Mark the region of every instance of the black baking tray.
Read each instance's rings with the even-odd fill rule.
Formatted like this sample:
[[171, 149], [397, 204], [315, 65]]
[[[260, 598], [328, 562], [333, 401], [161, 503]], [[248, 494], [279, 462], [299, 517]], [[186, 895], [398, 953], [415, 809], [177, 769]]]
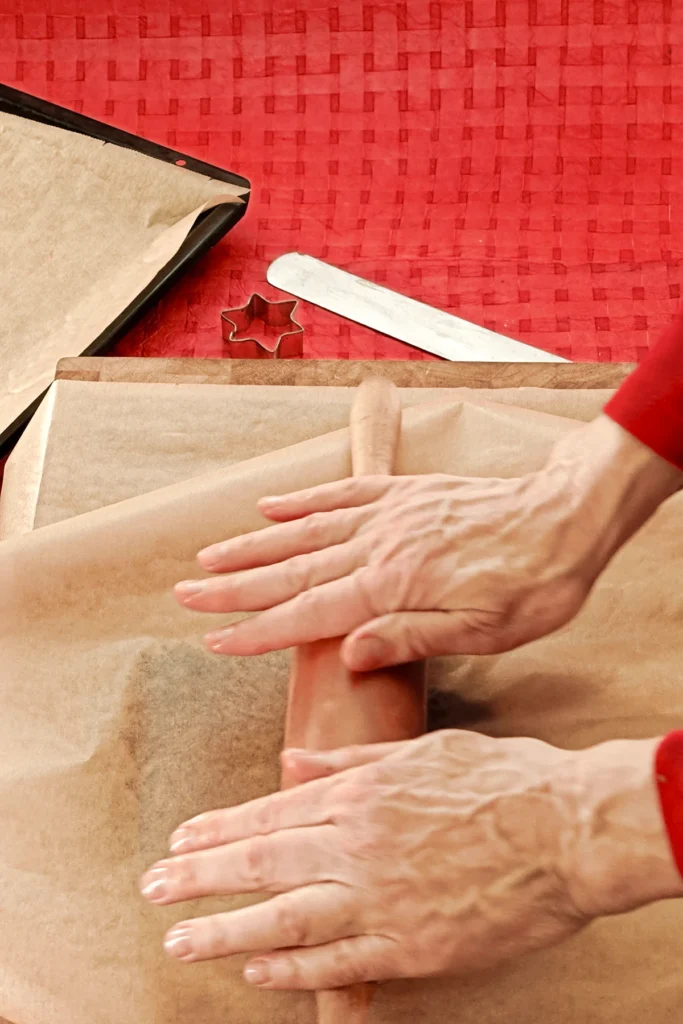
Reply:
[[[246, 178], [127, 132], [0, 83], [0, 111], [27, 118], [98, 139], [107, 143], [125, 147], [150, 157], [179, 165], [213, 179], [250, 189], [250, 183]], [[155, 277], [106, 329], [85, 348], [81, 355], [99, 355], [122, 338], [132, 327], [189, 268], [198, 258], [220, 240], [245, 215], [249, 197], [247, 192], [241, 204], [224, 204], [200, 215], [180, 249]], [[25, 427], [41, 401], [43, 395], [28, 407], [0, 436], [0, 458], [9, 450]]]

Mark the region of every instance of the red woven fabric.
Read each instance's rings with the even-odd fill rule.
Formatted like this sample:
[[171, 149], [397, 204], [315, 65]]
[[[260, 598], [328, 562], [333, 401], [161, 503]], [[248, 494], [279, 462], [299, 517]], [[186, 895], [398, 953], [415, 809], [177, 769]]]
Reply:
[[[394, 2], [295, 0], [293, 7], [270, 0], [116, 0], [110, 15], [101, 0], [0, 0], [0, 79], [245, 174], [253, 181], [254, 195], [248, 217], [120, 347], [124, 353], [220, 356], [219, 310], [263, 289], [267, 263], [286, 250], [304, 251], [514, 337], [578, 360], [640, 359], [677, 308], [683, 275], [680, 223], [683, 210], [683, 5], [669, 0], [483, 0]], [[307, 305], [302, 311], [308, 357], [405, 357], [411, 350]]]

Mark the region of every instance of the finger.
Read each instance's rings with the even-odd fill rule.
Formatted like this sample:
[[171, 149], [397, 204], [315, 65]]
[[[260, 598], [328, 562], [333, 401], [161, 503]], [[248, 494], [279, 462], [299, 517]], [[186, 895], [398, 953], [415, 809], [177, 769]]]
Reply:
[[295, 749], [287, 749], [282, 752], [281, 759], [288, 776], [298, 784], [333, 775], [351, 768], [363, 766], [377, 761], [397, 752], [402, 745], [402, 742], [373, 744], [352, 746], [329, 751], [314, 751]]
[[277, 606], [225, 629], [207, 634], [204, 639], [208, 647], [215, 653], [235, 655], [255, 655], [299, 645], [322, 639], [344, 635], [368, 620], [376, 617], [379, 610], [370, 606], [366, 589], [361, 582], [361, 575], [370, 571], [362, 567], [351, 574], [306, 591]]
[[384, 495], [396, 479], [389, 476], [369, 476], [360, 478], [349, 478], [281, 496], [271, 496], [261, 499], [258, 504], [259, 509], [267, 518], [284, 521], [300, 518], [316, 512], [326, 512], [360, 506], [376, 500]]
[[496, 653], [514, 646], [505, 630], [496, 628], [490, 618], [485, 622], [474, 613], [426, 611], [422, 612], [401, 612], [383, 616], [362, 625], [345, 638], [341, 651], [342, 659], [349, 670], [363, 672], [433, 656], [450, 654], [477, 655]]
[[343, 543], [351, 537], [363, 519], [361, 511], [352, 509], [317, 515], [311, 515], [302, 520], [277, 525], [254, 531], [208, 547], [198, 553], [198, 562], [207, 571], [217, 573], [238, 571], [275, 563], [300, 554], [305, 554]]
[[244, 970], [245, 979], [252, 984], [268, 989], [330, 990], [369, 981], [378, 981], [399, 976], [394, 951], [394, 941], [382, 936], [371, 935], [344, 939], [325, 945], [319, 945], [312, 948], [272, 954], [251, 961]]
[[303, 947], [331, 942], [353, 934], [354, 922], [354, 901], [347, 887], [331, 883], [310, 886], [240, 910], [181, 922], [173, 927], [165, 937], [164, 946], [170, 956], [189, 962], [194, 962], [256, 951]]
[[181, 824], [170, 838], [170, 849], [173, 854], [182, 854], [221, 846], [254, 836], [264, 836], [287, 829], [298, 829], [329, 824], [333, 819], [335, 803], [334, 796], [334, 783], [329, 780], [321, 780], [307, 785], [262, 797], [235, 807], [205, 812]]
[[261, 892], [285, 892], [303, 885], [333, 880], [337, 859], [333, 853], [330, 838], [334, 826], [325, 826], [287, 830], [266, 836], [256, 836], [230, 844], [176, 856], [157, 863], [142, 877], [141, 886], [142, 895], [152, 902], [164, 905], [211, 895], [230, 895]]
[[187, 581], [176, 586], [175, 593], [182, 604], [197, 611], [226, 613], [242, 611], [255, 611], [270, 608], [291, 599], [302, 592], [333, 580], [352, 572], [364, 558], [364, 545], [357, 540], [352, 543], [341, 544], [312, 554], [299, 555], [277, 564], [199, 581]]

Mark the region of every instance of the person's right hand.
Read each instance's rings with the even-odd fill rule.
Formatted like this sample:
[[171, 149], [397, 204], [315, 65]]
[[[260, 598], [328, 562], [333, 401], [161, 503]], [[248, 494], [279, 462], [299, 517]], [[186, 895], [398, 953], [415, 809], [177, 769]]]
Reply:
[[207, 636], [208, 645], [217, 653], [251, 655], [348, 633], [341, 653], [349, 669], [362, 671], [437, 654], [488, 654], [507, 650], [542, 636], [565, 624], [580, 608], [594, 582], [616, 550], [680, 484], [681, 474], [604, 416], [562, 439], [543, 470], [515, 479], [465, 479], [442, 475], [349, 479], [261, 502], [261, 512], [281, 524], [206, 548], [198, 557], [203, 568], [218, 575], [213, 579], [180, 583], [175, 592], [186, 607], [207, 612], [262, 612], [229, 628]]

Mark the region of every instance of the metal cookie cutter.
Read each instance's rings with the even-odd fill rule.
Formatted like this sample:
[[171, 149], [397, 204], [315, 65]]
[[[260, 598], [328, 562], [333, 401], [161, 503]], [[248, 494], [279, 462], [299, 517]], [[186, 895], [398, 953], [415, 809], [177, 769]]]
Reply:
[[[297, 300], [270, 301], [258, 294], [253, 294], [245, 306], [221, 312], [222, 333], [225, 344], [225, 355], [229, 358], [300, 358], [303, 354], [303, 327], [292, 317], [298, 305]], [[260, 320], [265, 330], [258, 332], [258, 336], [251, 336], [252, 326]]]

